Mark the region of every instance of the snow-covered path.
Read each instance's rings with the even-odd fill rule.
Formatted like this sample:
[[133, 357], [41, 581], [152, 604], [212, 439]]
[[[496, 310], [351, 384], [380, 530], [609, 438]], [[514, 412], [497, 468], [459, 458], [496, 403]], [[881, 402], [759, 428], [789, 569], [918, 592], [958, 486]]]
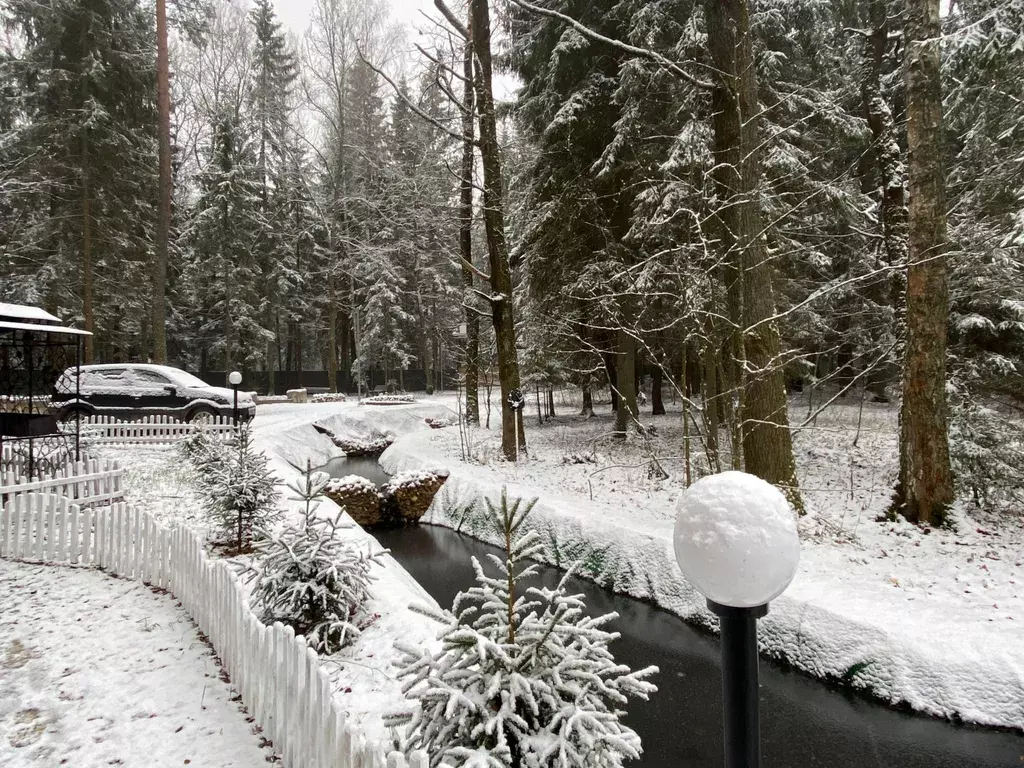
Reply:
[[215, 768], [260, 766], [271, 756], [221, 675], [221, 669], [195, 626], [171, 596], [136, 583], [120, 580], [90, 569], [33, 565], [0, 560], [0, 764], [8, 768], [72, 765], [88, 768], [111, 765], [150, 768], [190, 765]]

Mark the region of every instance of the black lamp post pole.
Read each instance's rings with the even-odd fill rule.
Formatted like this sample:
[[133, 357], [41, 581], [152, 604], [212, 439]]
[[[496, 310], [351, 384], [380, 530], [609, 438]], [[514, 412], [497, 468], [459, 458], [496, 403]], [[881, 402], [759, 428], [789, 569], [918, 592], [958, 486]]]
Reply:
[[238, 425], [238, 384], [232, 384], [234, 397], [233, 402], [233, 418], [234, 426], [237, 427]]
[[723, 711], [725, 768], [761, 768], [760, 744], [757, 636], [757, 619], [767, 614], [767, 605], [748, 608], [739, 608], [722, 605], [708, 599], [708, 608], [720, 618], [723, 692]]

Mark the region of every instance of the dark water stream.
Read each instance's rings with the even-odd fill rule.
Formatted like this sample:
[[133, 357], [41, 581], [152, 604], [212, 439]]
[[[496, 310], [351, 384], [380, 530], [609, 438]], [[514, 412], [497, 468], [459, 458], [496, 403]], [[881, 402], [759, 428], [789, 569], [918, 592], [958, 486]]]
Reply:
[[319, 471], [325, 472], [333, 478], [338, 478], [355, 474], [366, 478], [378, 485], [384, 484], [389, 480], [389, 476], [381, 468], [376, 457], [356, 457], [348, 458], [342, 456], [330, 460], [327, 464], [319, 467]]
[[[1024, 765], [1024, 735], [955, 725], [946, 722], [900, 712], [763, 660], [760, 668], [763, 768], [1007, 768]], [[638, 764], [650, 768], [712, 768], [722, 765], [720, 668], [717, 638], [698, 631], [670, 613], [634, 599], [611, 593], [587, 581], [573, 580], [571, 589], [584, 594], [591, 614], [619, 613], [612, 627], [623, 636], [611, 646], [616, 658], [634, 668], [655, 664], [661, 669], [654, 681], [660, 689], [648, 702], [632, 702], [627, 721], [643, 739], [644, 755]], [[442, 606], [450, 607], [457, 592], [474, 584], [471, 555], [485, 562], [486, 553], [502, 554], [496, 548], [445, 528], [427, 525], [372, 532], [378, 540]], [[346, 461], [335, 469], [342, 474], [363, 474], [364, 465], [372, 474], [364, 475], [378, 483], [387, 479], [374, 460]], [[563, 572], [543, 565], [539, 578], [546, 586], [555, 586]]]
[[[1017, 734], [957, 726], [923, 717], [898, 712], [801, 674], [762, 661], [761, 678], [763, 765], [767, 768], [1001, 768], [1024, 765], [1024, 737]], [[647, 702], [632, 703], [627, 721], [642, 738], [645, 753], [639, 764], [653, 768], [712, 768], [722, 763], [720, 670], [717, 638], [701, 633], [671, 614], [637, 600], [610, 593], [587, 581], [575, 580], [571, 589], [585, 594], [591, 614], [617, 612], [620, 618], [611, 626], [623, 636], [611, 647], [617, 659], [635, 668], [655, 663], [661, 670], [655, 681], [660, 690]], [[428, 525], [374, 532], [375, 536], [440, 604], [449, 608], [456, 593], [474, 583], [470, 558], [499, 550], [448, 529]], [[540, 579], [550, 587], [562, 577], [559, 570], [544, 566]]]

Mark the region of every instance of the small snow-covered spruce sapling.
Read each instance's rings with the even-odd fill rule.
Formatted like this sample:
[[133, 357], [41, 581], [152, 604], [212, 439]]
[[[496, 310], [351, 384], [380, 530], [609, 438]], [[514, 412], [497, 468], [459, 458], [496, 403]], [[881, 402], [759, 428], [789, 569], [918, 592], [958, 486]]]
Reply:
[[506, 559], [489, 556], [499, 575], [489, 577], [474, 557], [477, 585], [456, 596], [452, 611], [437, 614], [423, 608], [416, 609], [445, 624], [439, 635], [442, 647], [436, 652], [401, 642], [395, 643], [402, 656], [397, 664], [405, 695], [414, 704], [410, 711], [389, 715], [385, 723], [397, 731], [402, 750], [426, 749], [433, 766], [448, 765], [458, 768], [610, 768], [641, 755], [641, 741], [635, 732], [621, 722], [629, 696], [646, 699], [657, 687], [646, 679], [658, 671], [655, 666], [636, 671], [615, 662], [608, 646], [619, 635], [602, 628], [617, 616], [588, 617], [582, 596], [567, 593], [568, 572], [555, 589], [531, 587], [519, 594], [523, 582], [536, 574], [537, 566], [526, 561], [540, 554], [539, 534], [524, 525], [535, 502], [509, 501], [504, 488], [497, 508], [488, 500], [489, 513], [505, 543]]
[[329, 474], [313, 469], [311, 461], [307, 459], [305, 468], [301, 469], [292, 463], [293, 467], [301, 472], [301, 479], [288, 484], [288, 488], [296, 495], [289, 497], [289, 501], [303, 502], [304, 525], [308, 527], [309, 523], [313, 520], [313, 516], [325, 495], [325, 490], [331, 479]]
[[226, 460], [208, 468], [202, 484], [208, 512], [227, 544], [237, 553], [250, 551], [257, 530], [266, 530], [279, 518], [277, 480], [269, 468], [266, 456], [254, 448], [249, 426], [242, 426], [228, 443]]
[[331, 654], [348, 644], [359, 634], [366, 621], [364, 606], [370, 595], [371, 565], [380, 561], [386, 551], [361, 552], [337, 535], [338, 530], [349, 526], [342, 523], [343, 511], [333, 518], [313, 518], [308, 512], [301, 526], [285, 526], [280, 535], [264, 535], [255, 546], [258, 559], [246, 567], [248, 581], [254, 582], [252, 601], [266, 625], [278, 621], [289, 626], [319, 653]]

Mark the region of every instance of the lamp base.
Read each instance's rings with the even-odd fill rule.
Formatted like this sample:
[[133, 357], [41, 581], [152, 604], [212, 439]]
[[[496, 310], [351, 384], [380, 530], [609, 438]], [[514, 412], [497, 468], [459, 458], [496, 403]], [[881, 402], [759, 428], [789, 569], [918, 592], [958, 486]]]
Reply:
[[733, 618], [750, 617], [754, 619], [758, 619], [764, 617], [768, 611], [768, 604], [764, 604], [752, 607], [738, 607], [730, 606], [718, 603], [708, 598], [706, 602], [709, 610], [713, 613], [721, 618]]

